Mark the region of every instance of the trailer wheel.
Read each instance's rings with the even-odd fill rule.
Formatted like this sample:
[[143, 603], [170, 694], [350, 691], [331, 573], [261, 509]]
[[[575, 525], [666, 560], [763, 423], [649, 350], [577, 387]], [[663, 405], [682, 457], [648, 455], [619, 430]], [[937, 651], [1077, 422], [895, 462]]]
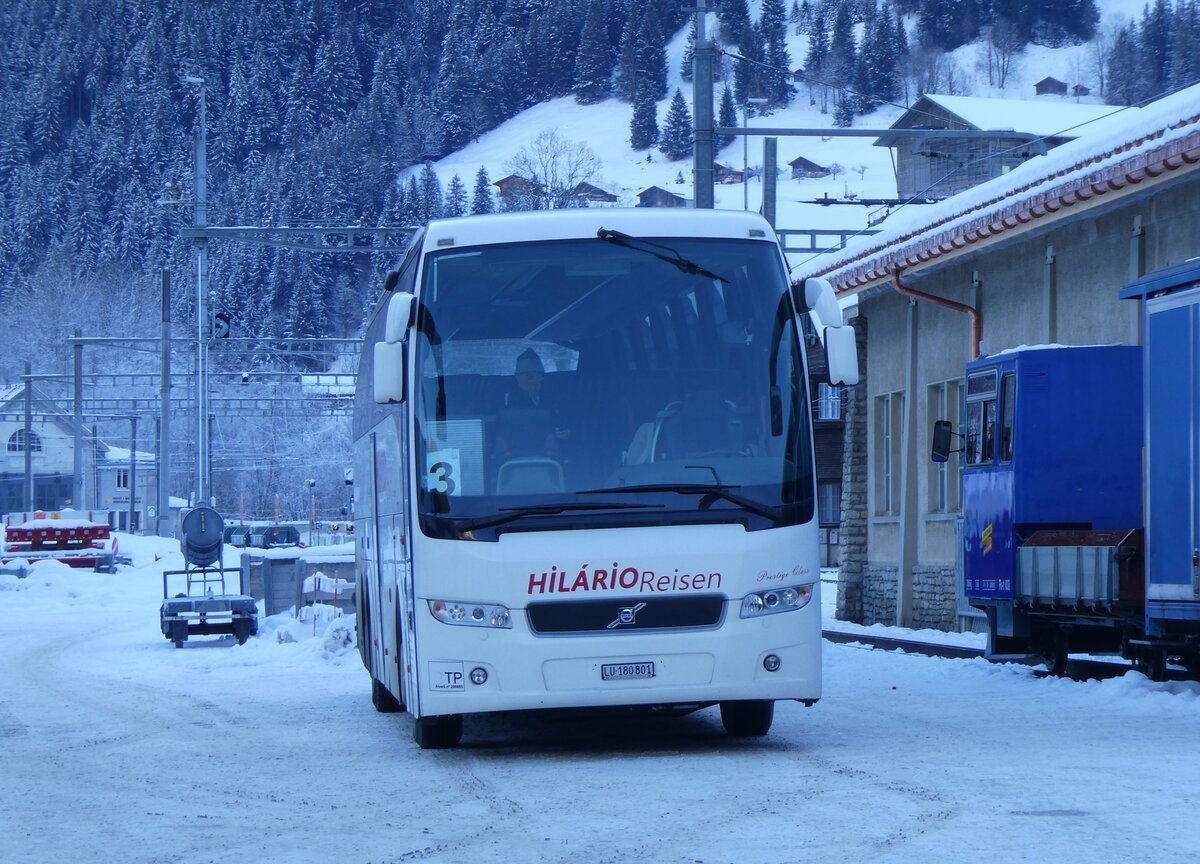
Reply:
[[392, 695], [380, 681], [372, 677], [371, 693], [372, 703], [378, 713], [395, 713], [404, 710], [404, 705]]
[[182, 647], [187, 638], [187, 623], [184, 621], [173, 621], [171, 624], [170, 638], [177, 649]]
[[1154, 682], [1166, 681], [1166, 650], [1146, 647], [1142, 649], [1135, 663], [1137, 669]]
[[1048, 641], [1042, 652], [1042, 656], [1048, 673], [1056, 677], [1063, 677], [1066, 673], [1069, 660], [1069, 649], [1067, 631], [1057, 629], [1048, 635]]
[[414, 739], [421, 749], [445, 749], [455, 747], [461, 740], [463, 729], [462, 715], [444, 715], [438, 716], [418, 718], [414, 724]]
[[720, 702], [720, 713], [723, 726], [729, 735], [737, 737], [760, 737], [767, 734], [773, 722], [774, 700], [756, 700], [752, 701]]
[[248, 640], [251, 634], [251, 623], [249, 619], [242, 619], [235, 622], [233, 626], [233, 635], [238, 645], [244, 645]]

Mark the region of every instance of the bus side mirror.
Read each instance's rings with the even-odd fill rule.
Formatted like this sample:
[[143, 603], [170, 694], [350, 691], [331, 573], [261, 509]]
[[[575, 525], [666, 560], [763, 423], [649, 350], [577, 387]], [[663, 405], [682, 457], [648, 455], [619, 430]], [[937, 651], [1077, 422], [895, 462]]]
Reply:
[[825, 327], [824, 340], [829, 384], [833, 386], [851, 386], [859, 384], [859, 371], [855, 331], [851, 325]]
[[[842, 314], [832, 286], [826, 279], [815, 277], [805, 279], [803, 285], [803, 304], [797, 306], [801, 311], [810, 312], [822, 334], [825, 350], [829, 384], [833, 386], [853, 386], [859, 383], [858, 357], [855, 333], [852, 327], [843, 323]], [[793, 291], [795, 300], [797, 292]]]
[[936, 463], [942, 463], [947, 462], [951, 449], [952, 427], [950, 421], [938, 420], [934, 424], [931, 454], [931, 460]]
[[406, 375], [405, 350], [408, 331], [416, 298], [409, 292], [400, 292], [391, 297], [386, 312], [384, 340], [374, 345], [373, 368], [373, 393], [375, 402], [380, 404], [401, 403], [406, 399]]
[[385, 342], [390, 343], [402, 342], [406, 339], [415, 305], [415, 296], [408, 292], [399, 292], [392, 296], [388, 305], [384, 336]]

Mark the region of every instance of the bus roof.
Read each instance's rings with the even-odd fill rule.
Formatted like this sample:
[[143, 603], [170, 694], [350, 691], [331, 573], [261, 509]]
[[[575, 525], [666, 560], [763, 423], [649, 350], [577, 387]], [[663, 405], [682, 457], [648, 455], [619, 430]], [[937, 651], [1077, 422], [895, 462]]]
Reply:
[[425, 250], [545, 240], [562, 240], [595, 237], [599, 228], [617, 230], [635, 237], [702, 237], [747, 239], [776, 241], [776, 235], [767, 221], [758, 214], [740, 211], [722, 210], [662, 208], [574, 208], [550, 211], [535, 211], [463, 217], [431, 221], [425, 239]]

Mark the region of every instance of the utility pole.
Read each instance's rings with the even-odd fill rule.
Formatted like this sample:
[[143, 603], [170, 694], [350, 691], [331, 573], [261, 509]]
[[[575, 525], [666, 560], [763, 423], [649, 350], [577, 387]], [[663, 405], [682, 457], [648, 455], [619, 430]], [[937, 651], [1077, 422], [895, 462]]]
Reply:
[[161, 332], [160, 410], [158, 436], [157, 509], [157, 535], [163, 537], [173, 536], [169, 507], [170, 423], [170, 271], [164, 267], [161, 271]]
[[187, 76], [183, 82], [197, 87], [199, 100], [198, 125], [194, 151], [193, 226], [196, 232], [193, 236], [193, 245], [196, 251], [197, 330], [196, 420], [195, 505], [207, 504], [210, 493], [208, 470], [208, 356], [209, 320], [207, 275], [207, 235], [204, 230], [207, 226], [206, 197], [206, 119], [205, 81], [201, 78]]
[[136, 508], [137, 478], [136, 471], [137, 449], [137, 415], [129, 417], [131, 424], [130, 441], [129, 490], [130, 497], [127, 530], [132, 534], [136, 526]]
[[73, 367], [74, 375], [73, 398], [73, 413], [74, 435], [73, 458], [74, 486], [72, 502], [73, 509], [84, 509], [83, 438], [82, 387], [83, 353], [82, 329], [75, 329], [76, 339], [73, 344]]
[[748, 159], [748, 117], [752, 106], [766, 104], [768, 100], [760, 97], [748, 97], [742, 107], [743, 117], [743, 174], [744, 210], [748, 211], [748, 188], [749, 182]]
[[32, 421], [32, 380], [31, 365], [29, 361], [24, 362], [24, 439], [23, 443], [24, 459], [26, 510], [31, 513], [36, 509], [35, 502], [35, 481], [32, 468], [32, 446], [33, 442]]
[[694, 155], [693, 178], [695, 207], [699, 209], [714, 209], [714, 168], [715, 150], [713, 112], [713, 62], [712, 47], [706, 33], [706, 21], [707, 9], [706, 0], [696, 0], [695, 19], [696, 34], [693, 55], [693, 89]]

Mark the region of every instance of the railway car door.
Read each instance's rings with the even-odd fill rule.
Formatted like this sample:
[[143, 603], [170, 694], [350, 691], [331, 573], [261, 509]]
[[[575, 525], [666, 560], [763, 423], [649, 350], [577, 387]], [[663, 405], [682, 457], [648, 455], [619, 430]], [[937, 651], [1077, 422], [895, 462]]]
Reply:
[[964, 526], [964, 566], [966, 594], [970, 597], [985, 599], [1012, 599], [1014, 592], [1014, 571], [1015, 551], [1012, 514], [1014, 487], [1010, 438], [1008, 442], [1001, 441], [999, 378], [997, 368], [993, 366], [982, 369], [968, 370], [966, 403], [965, 464], [963, 476]]
[[1147, 574], [1147, 614], [1153, 630], [1153, 619], [1200, 619], [1200, 508], [1196, 500], [1200, 471], [1200, 288], [1149, 299], [1146, 304], [1147, 506], [1148, 555]]

